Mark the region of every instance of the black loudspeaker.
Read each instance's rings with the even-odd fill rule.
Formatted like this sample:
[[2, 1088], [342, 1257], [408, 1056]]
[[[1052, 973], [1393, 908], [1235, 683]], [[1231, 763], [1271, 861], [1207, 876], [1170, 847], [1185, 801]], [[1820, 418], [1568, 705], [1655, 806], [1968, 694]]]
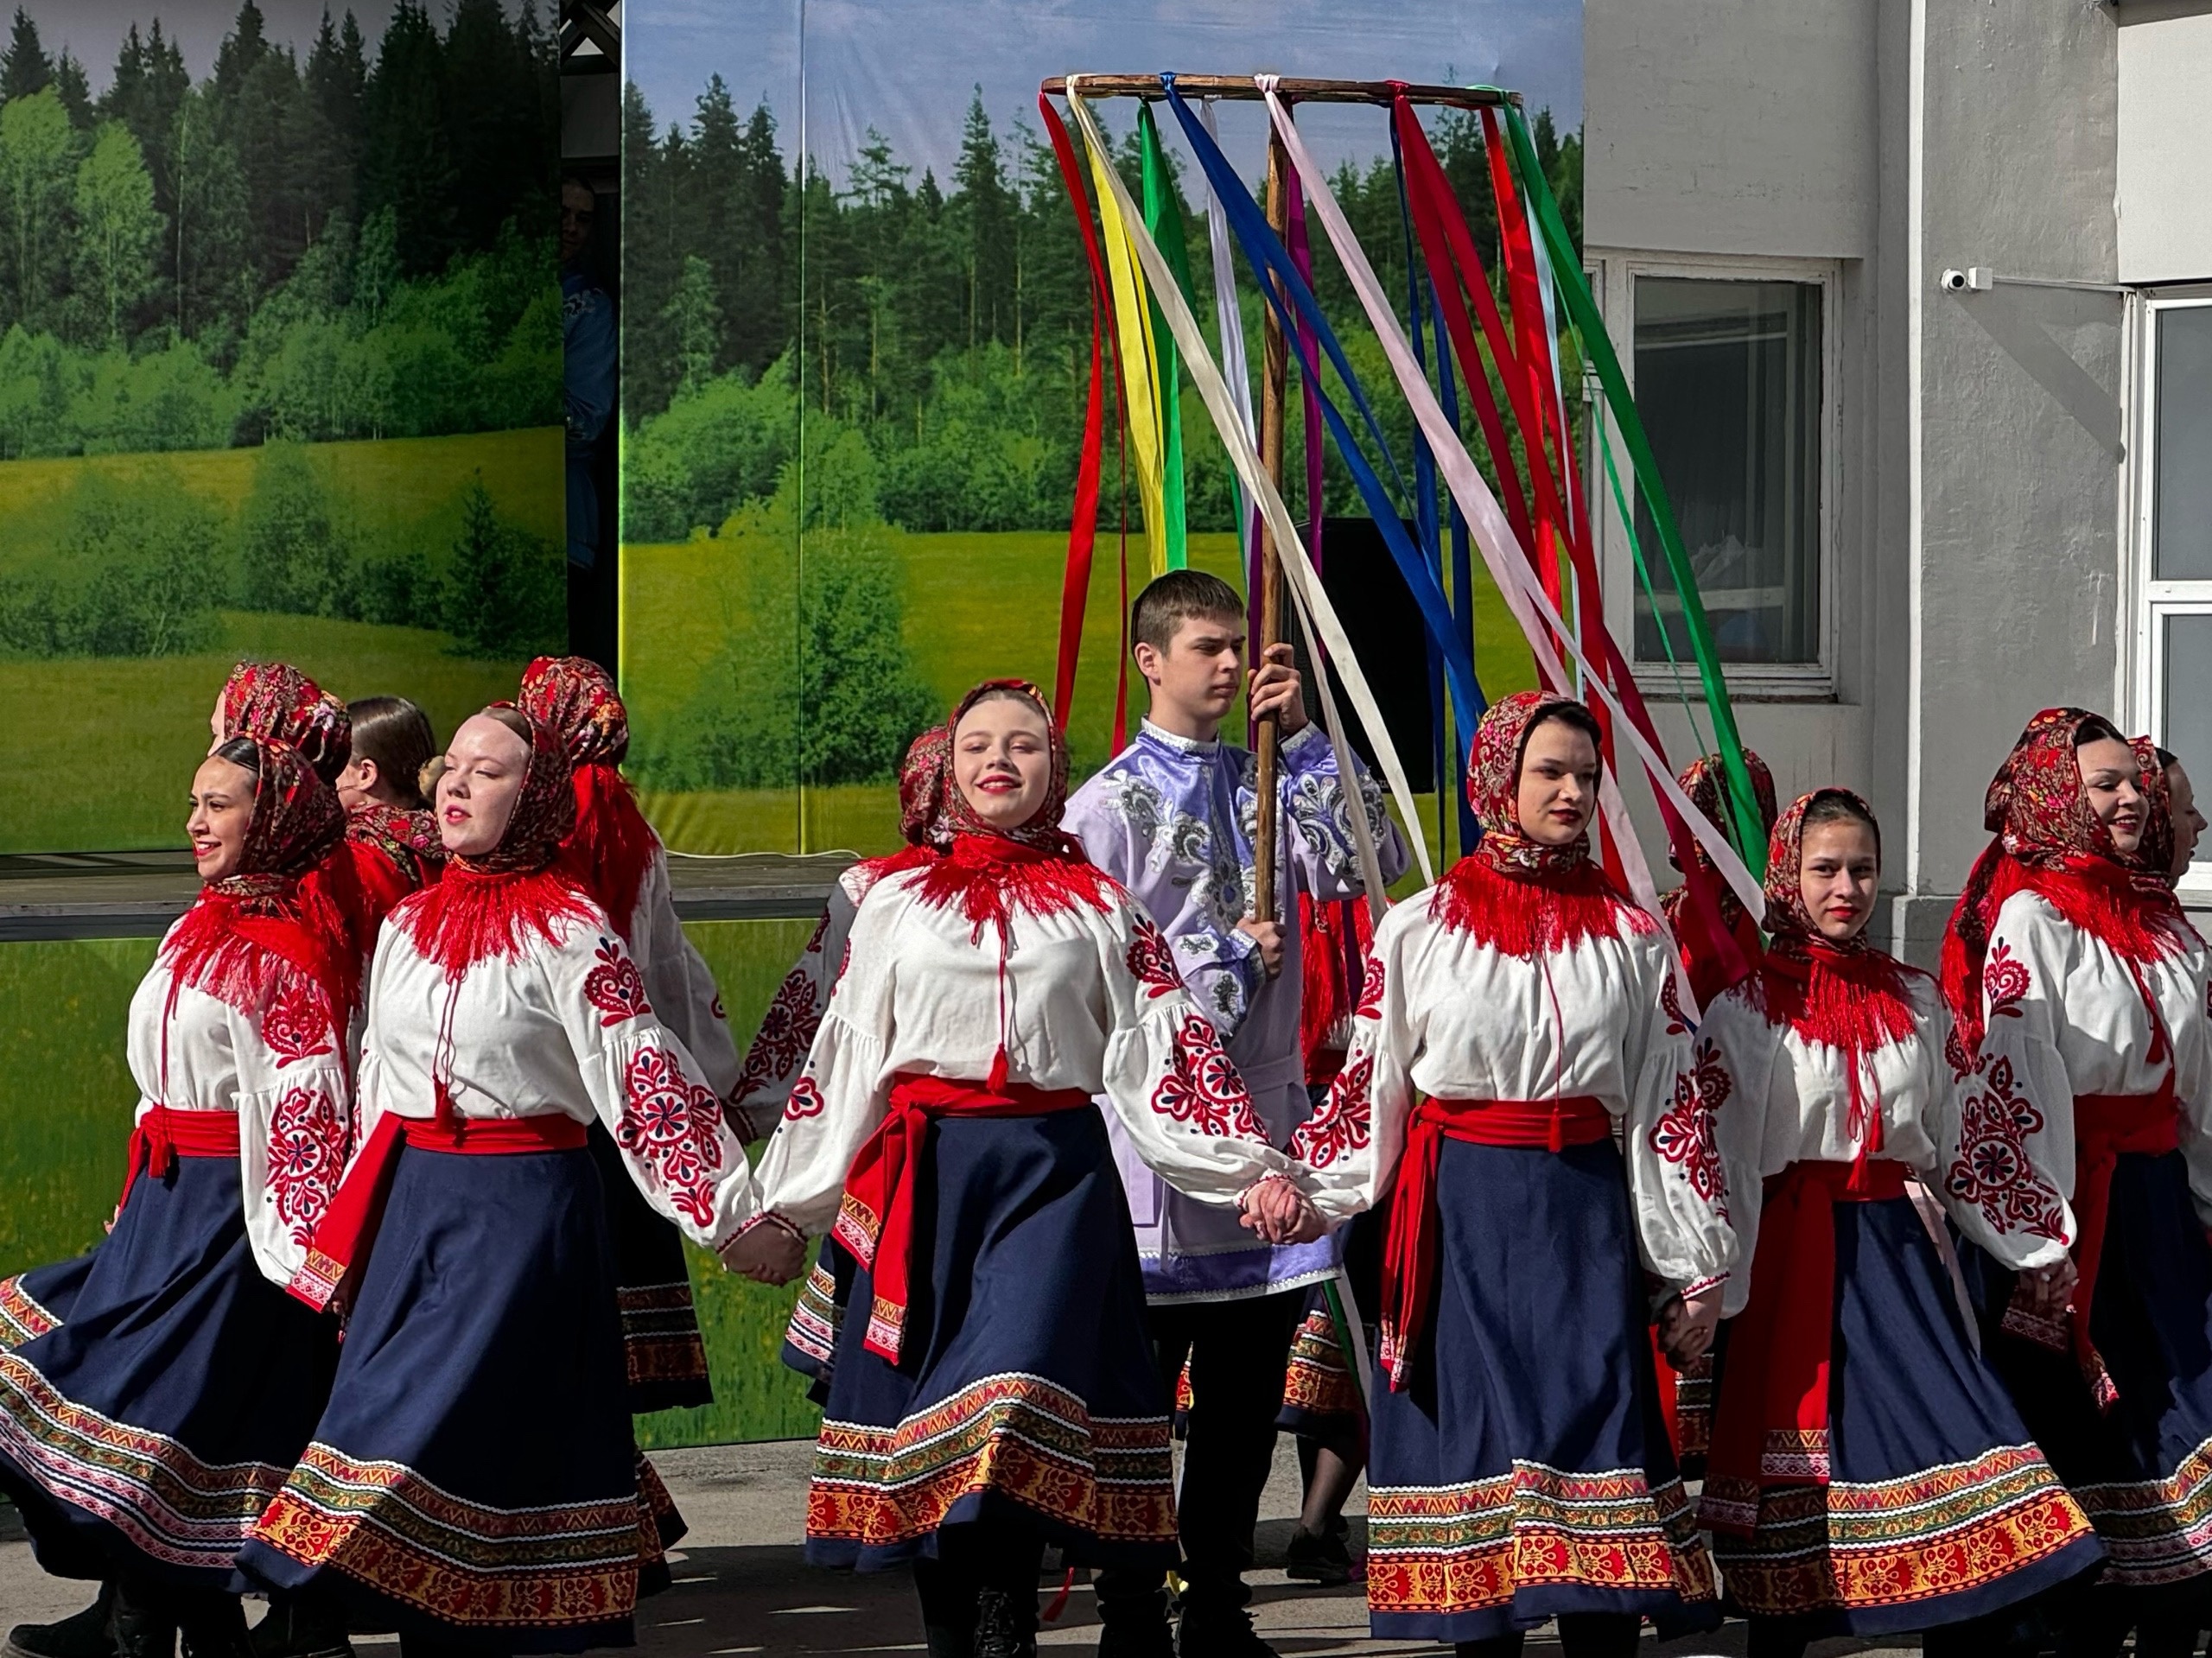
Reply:
[[[1324, 522], [1321, 568], [1322, 584], [1352, 645], [1414, 791], [1421, 793], [1435, 787], [1433, 735], [1426, 633], [1419, 608], [1374, 520], [1364, 518], [1333, 518]], [[1353, 711], [1334, 664], [1331, 664], [1330, 683], [1354, 746], [1366, 764], [1375, 765], [1373, 747]], [[1298, 640], [1300, 673], [1311, 681], [1313, 670], [1302, 638]], [[1286, 594], [1285, 630], [1297, 637]], [[1319, 720], [1319, 699], [1310, 694], [1306, 699], [1316, 721]]]

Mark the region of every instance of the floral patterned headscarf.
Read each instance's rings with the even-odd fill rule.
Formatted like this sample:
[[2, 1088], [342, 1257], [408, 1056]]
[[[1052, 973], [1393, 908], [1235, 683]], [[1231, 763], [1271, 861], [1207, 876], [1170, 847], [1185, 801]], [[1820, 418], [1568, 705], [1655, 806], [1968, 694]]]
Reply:
[[[1007, 677], [982, 682], [961, 698], [943, 728], [945, 748], [943, 805], [934, 838], [970, 835], [1001, 839], [1052, 854], [1082, 855], [1074, 839], [1058, 828], [1069, 793], [1070, 759], [1065, 737], [1054, 721], [1042, 692], [1031, 682]], [[1008, 695], [1030, 702], [1043, 719], [1048, 734], [1050, 772], [1045, 799], [1025, 823], [1010, 829], [996, 828], [976, 812], [953, 776], [953, 752], [960, 722], [973, 708], [991, 697]]]
[[2086, 727], [2110, 724], [2084, 708], [2061, 707], [2044, 709], [2032, 717], [1985, 793], [1984, 824], [1996, 837], [1977, 861], [1946, 930], [1942, 961], [1942, 987], [1967, 1052], [1977, 1051], [1983, 1030], [1982, 967], [1996, 919], [2005, 900], [2019, 890], [2035, 890], [2073, 924], [2094, 935], [2127, 960], [2144, 963], [2179, 952], [2190, 931], [2163, 875], [2145, 864], [2162, 800], [2146, 793], [2145, 850], [2132, 856], [2120, 853], [2107, 826], [2098, 820], [2082, 783], [2077, 752]]
[[294, 746], [326, 783], [334, 783], [351, 759], [351, 720], [346, 705], [293, 665], [279, 662], [242, 662], [234, 668], [223, 688], [220, 704], [223, 740], [241, 736], [276, 740]]
[[917, 736], [910, 746], [900, 770], [899, 785], [900, 834], [911, 848], [930, 846], [932, 831], [946, 811], [946, 797], [950, 786], [951, 735], [948, 726], [932, 726]]
[[[1678, 783], [1698, 811], [1733, 842], [1734, 833], [1723, 758], [1716, 753], [1695, 759], [1679, 775]], [[1770, 834], [1777, 819], [1777, 796], [1770, 768], [1757, 753], [1746, 747], [1741, 753], [1751, 780], [1762, 829]], [[1715, 867], [1702, 844], [1692, 839], [1689, 843], [1692, 854], [1703, 868]], [[1670, 851], [1670, 861], [1680, 862]]]
[[575, 823], [575, 804], [565, 747], [552, 728], [508, 702], [489, 704], [485, 713], [498, 709], [520, 714], [530, 726], [529, 754], [521, 789], [502, 838], [490, 852], [470, 858], [455, 854], [452, 861], [456, 869], [480, 873], [528, 873], [550, 866]]
[[522, 679], [519, 707], [532, 719], [550, 727], [560, 740], [573, 766], [591, 764], [619, 765], [626, 757], [630, 738], [626, 711], [613, 675], [590, 658], [572, 656], [559, 657], [540, 657], [531, 661]]
[[1530, 734], [1547, 718], [1564, 709], [1580, 709], [1573, 700], [1552, 693], [1534, 690], [1515, 693], [1491, 705], [1480, 718], [1471, 747], [1466, 779], [1467, 797], [1484, 833], [1474, 854], [1496, 872], [1528, 880], [1566, 874], [1589, 861], [1590, 841], [1586, 831], [1568, 845], [1549, 847], [1525, 835], [1518, 817], [1518, 796], [1524, 754]]

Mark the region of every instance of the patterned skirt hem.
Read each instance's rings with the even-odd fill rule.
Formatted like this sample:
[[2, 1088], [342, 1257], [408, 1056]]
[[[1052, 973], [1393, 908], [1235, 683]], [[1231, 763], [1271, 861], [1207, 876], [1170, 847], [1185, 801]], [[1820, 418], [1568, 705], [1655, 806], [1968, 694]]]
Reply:
[[0, 1350], [15, 1348], [58, 1328], [61, 1321], [27, 1292], [22, 1274], [0, 1280]]
[[1006, 1374], [981, 1380], [890, 1428], [825, 1420], [818, 1443], [807, 1516], [808, 1557], [827, 1560], [910, 1552], [942, 1526], [958, 1522], [986, 1496], [1035, 1517], [1041, 1527], [1079, 1546], [1174, 1548], [1176, 1534], [1167, 1418], [1092, 1419], [1081, 1399], [1040, 1376]]
[[242, 1561], [264, 1579], [290, 1590], [326, 1572], [347, 1581], [423, 1627], [479, 1635], [526, 1634], [532, 1643], [563, 1632], [591, 1634], [598, 1645], [610, 1631], [630, 1627], [641, 1562], [658, 1558], [662, 1540], [648, 1493], [507, 1510], [458, 1497], [397, 1463], [355, 1461], [331, 1445], [313, 1445], [257, 1525]]
[[2078, 1485], [2073, 1491], [2107, 1552], [2105, 1580], [2132, 1588], [2154, 1588], [2212, 1573], [2212, 1439], [2197, 1445], [2166, 1478]]
[[197, 1583], [228, 1585], [236, 1580], [232, 1559], [264, 1507], [283, 1485], [285, 1471], [264, 1462], [209, 1463], [174, 1437], [138, 1427], [73, 1402], [20, 1354], [0, 1351], [0, 1467], [48, 1501], [65, 1522], [80, 1529], [86, 1520], [106, 1530], [160, 1572]]
[[[1526, 1626], [1563, 1610], [1654, 1611], [1716, 1602], [1713, 1560], [1695, 1529], [1694, 1507], [1678, 1480], [1651, 1486], [1643, 1471], [1565, 1471], [1524, 1462], [1505, 1475], [1458, 1486], [1387, 1488], [1370, 1491], [1367, 1582], [1370, 1615], [1377, 1631], [1457, 1640], [1488, 1638], [1471, 1624], [1496, 1624], [1491, 1634]], [[1427, 1620], [1419, 1627], [1394, 1621], [1403, 1618]]]
[[1885, 1481], [1769, 1487], [1758, 1494], [1752, 1534], [1745, 1539], [1720, 1535], [1714, 1543], [1732, 1603], [1754, 1616], [1832, 1616], [1837, 1633], [1885, 1633], [1961, 1620], [2015, 1603], [2080, 1570], [2100, 1553], [2086, 1516], [2032, 1445], [1998, 1446], [1971, 1460]]

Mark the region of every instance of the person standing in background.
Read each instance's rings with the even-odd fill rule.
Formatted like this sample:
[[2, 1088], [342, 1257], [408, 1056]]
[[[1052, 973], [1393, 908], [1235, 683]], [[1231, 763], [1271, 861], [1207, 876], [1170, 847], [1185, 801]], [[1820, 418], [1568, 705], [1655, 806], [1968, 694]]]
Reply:
[[[1244, 606], [1233, 587], [1214, 575], [1185, 569], [1158, 577], [1138, 596], [1130, 618], [1135, 660], [1148, 687], [1149, 711], [1135, 740], [1071, 797], [1066, 823], [1092, 861], [1129, 890], [1160, 924], [1172, 968], [1224, 1041], [1272, 1143], [1281, 1147], [1310, 1113], [1300, 1018], [1304, 968], [1295, 906], [1300, 892], [1330, 900], [1363, 893], [1350, 812], [1366, 812], [1386, 880], [1403, 872], [1408, 854], [1368, 778], [1346, 789], [1327, 737], [1308, 722], [1290, 646], [1276, 645], [1247, 674]], [[1236, 1216], [1172, 1191], [1117, 1133], [1116, 1150], [1130, 1199], [1160, 1372], [1172, 1388], [1188, 1359], [1192, 1394], [1179, 1515], [1185, 1586], [1179, 1610], [1180, 1650], [1197, 1658], [1271, 1655], [1244, 1613], [1258, 1503], [1268, 1474], [1294, 1334], [1306, 1312], [1307, 1287], [1337, 1271], [1337, 1242], [1276, 1248], [1240, 1228]], [[1281, 738], [1274, 862], [1281, 874], [1273, 914], [1253, 914], [1257, 757], [1219, 736], [1241, 691], [1255, 719], [1274, 715]], [[1100, 1579], [1104, 1655], [1145, 1658], [1167, 1651], [1160, 1575], [1111, 1572]]]

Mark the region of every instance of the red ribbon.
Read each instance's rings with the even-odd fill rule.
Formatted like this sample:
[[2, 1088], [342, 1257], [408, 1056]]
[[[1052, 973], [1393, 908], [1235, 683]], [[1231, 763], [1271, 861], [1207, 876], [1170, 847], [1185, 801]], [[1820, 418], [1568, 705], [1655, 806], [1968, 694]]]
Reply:
[[238, 1158], [240, 1151], [239, 1121], [234, 1111], [176, 1109], [156, 1103], [135, 1124], [128, 1142], [126, 1174], [116, 1210], [118, 1217], [142, 1172], [156, 1178], [164, 1178], [174, 1168], [178, 1157]]
[[1380, 1335], [1381, 1358], [1394, 1392], [1402, 1389], [1434, 1298], [1440, 1251], [1440, 1220], [1437, 1203], [1437, 1177], [1441, 1143], [1446, 1138], [1476, 1144], [1561, 1152], [1566, 1147], [1598, 1143], [1611, 1134], [1611, 1115], [1594, 1096], [1569, 1096], [1547, 1101], [1422, 1101], [1410, 1116], [1389, 1212], [1382, 1271], [1383, 1312]]
[[[1080, 454], [1062, 595], [1053, 711], [1061, 730], [1066, 729], [1071, 706], [1092, 566], [1103, 454], [1103, 367], [1109, 345], [1113, 361], [1117, 411], [1126, 407], [1118, 341], [1105, 321], [1111, 312], [1108, 281], [1077, 156], [1065, 124], [1048, 98], [1040, 92], [1038, 103], [1080, 232], [1090, 276], [1092, 334], [1083, 448]], [[1118, 671], [1114, 745], [1116, 753], [1124, 745], [1127, 688], [1127, 616], [1126, 491], [1121, 584], [1123, 638]]]
[[920, 1156], [931, 1119], [942, 1116], [989, 1118], [1034, 1117], [1092, 1107], [1092, 1096], [1080, 1089], [1044, 1090], [1016, 1083], [994, 1087], [971, 1082], [902, 1073], [894, 1082], [885, 1121], [855, 1155], [848, 1174], [836, 1236], [872, 1269], [874, 1295], [865, 1348], [895, 1364], [899, 1357], [912, 1264], [914, 1206]]
[[1892, 1159], [1867, 1162], [1800, 1161], [1767, 1180], [1748, 1305], [1732, 1327], [1712, 1439], [1700, 1522], [1711, 1528], [1749, 1536], [1756, 1525], [1759, 1488], [1777, 1483], [1825, 1484], [1829, 1477], [1829, 1383], [1835, 1310], [1835, 1204], [1840, 1202], [1877, 1202], [1905, 1197], [1905, 1167]]

